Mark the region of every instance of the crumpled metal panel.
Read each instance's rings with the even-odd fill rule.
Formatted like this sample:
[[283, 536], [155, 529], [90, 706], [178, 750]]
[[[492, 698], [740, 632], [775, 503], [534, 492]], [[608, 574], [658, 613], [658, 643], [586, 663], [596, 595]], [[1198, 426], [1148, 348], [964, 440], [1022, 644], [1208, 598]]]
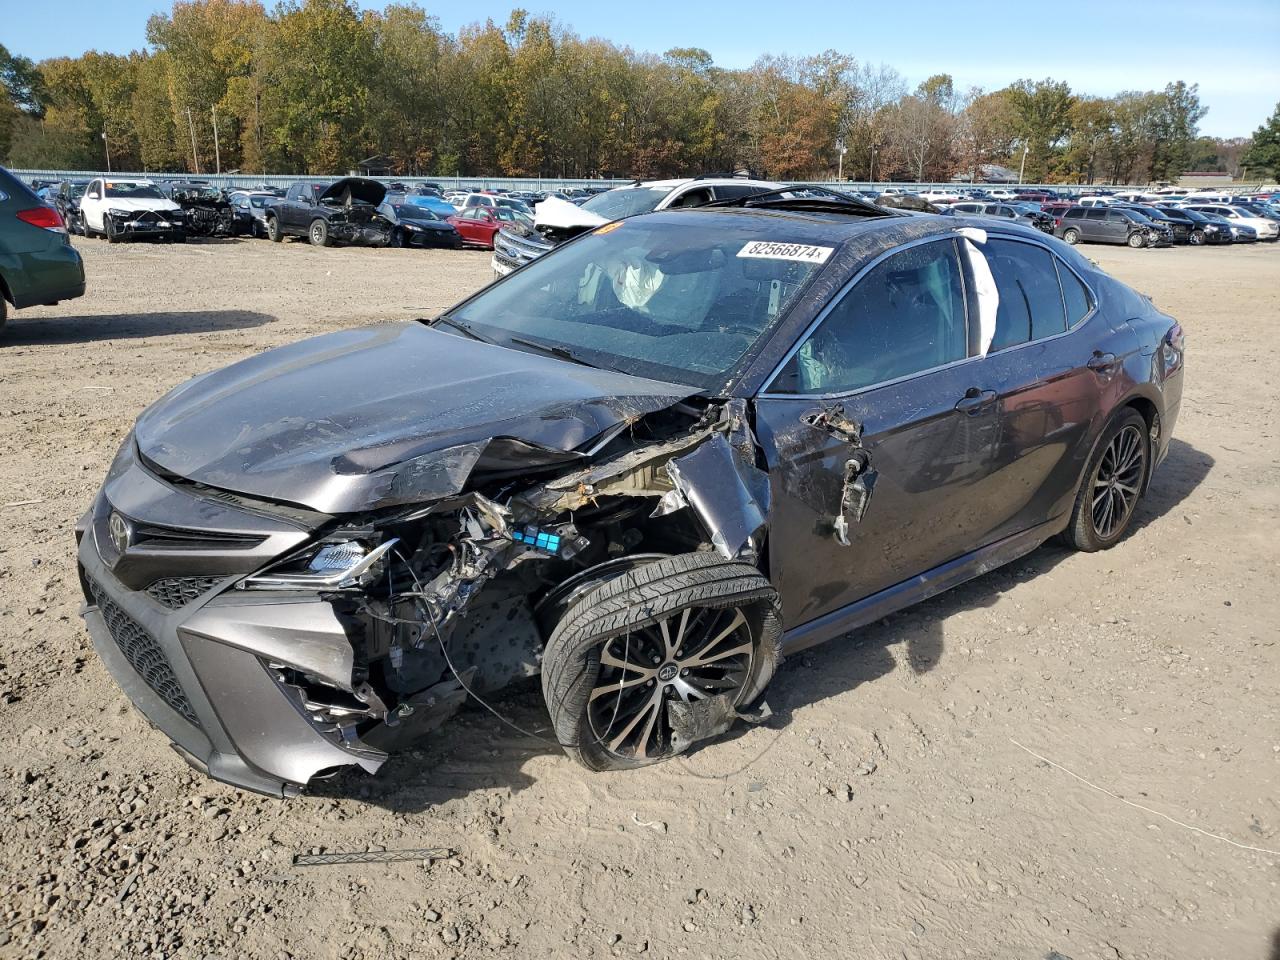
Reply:
[[[343, 331], [269, 351], [180, 386], [140, 416], [135, 434], [146, 457], [173, 473], [216, 488], [303, 505], [327, 513], [343, 513], [422, 496], [448, 495], [475, 462], [476, 450], [495, 438], [509, 438], [549, 451], [570, 452], [618, 424], [673, 405], [694, 392], [688, 387], [581, 366], [440, 332], [417, 322]], [[399, 478], [398, 469], [409, 462], [413, 477]], [[444, 460], [420, 459], [445, 450]]]

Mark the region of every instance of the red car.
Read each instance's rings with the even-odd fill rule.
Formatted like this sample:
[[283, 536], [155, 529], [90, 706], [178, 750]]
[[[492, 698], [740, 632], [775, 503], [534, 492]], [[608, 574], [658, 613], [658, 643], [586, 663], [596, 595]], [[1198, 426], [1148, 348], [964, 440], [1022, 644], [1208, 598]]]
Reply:
[[494, 237], [504, 223], [528, 221], [527, 217], [507, 208], [475, 206], [466, 208], [454, 216], [447, 218], [448, 222], [454, 225], [465, 244], [481, 246], [486, 249], [493, 249]]

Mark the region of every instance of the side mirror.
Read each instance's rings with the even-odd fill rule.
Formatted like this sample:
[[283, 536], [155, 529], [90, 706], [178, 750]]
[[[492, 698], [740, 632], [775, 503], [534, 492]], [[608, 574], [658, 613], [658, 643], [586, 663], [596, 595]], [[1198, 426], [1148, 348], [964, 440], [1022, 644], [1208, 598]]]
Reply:
[[99, 195], [96, 191], [92, 191], [86, 195], [91, 199], [99, 199]]

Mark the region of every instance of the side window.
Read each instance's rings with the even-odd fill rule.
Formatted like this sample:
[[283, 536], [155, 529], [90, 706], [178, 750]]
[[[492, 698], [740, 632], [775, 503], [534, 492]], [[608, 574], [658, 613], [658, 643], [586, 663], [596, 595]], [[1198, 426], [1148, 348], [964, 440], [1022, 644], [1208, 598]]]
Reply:
[[1066, 322], [1068, 329], [1081, 321], [1089, 313], [1092, 304], [1088, 290], [1077, 276], [1062, 263], [1055, 258], [1055, 265], [1057, 269], [1062, 290], [1066, 313]]
[[1062, 294], [1052, 254], [1039, 246], [1007, 240], [991, 239], [982, 249], [990, 267], [999, 295], [995, 332], [989, 351], [993, 353], [999, 350], [1062, 332], [1066, 329]]
[[726, 185], [722, 184], [712, 187], [716, 200], [738, 199], [770, 191], [769, 188], [746, 184], [738, 184]]
[[670, 204], [668, 208], [679, 208], [696, 207], [704, 205], [711, 201], [711, 195], [710, 188], [700, 188], [690, 190], [681, 195]]
[[1067, 210], [1064, 215], [1064, 219], [1083, 219], [1086, 213], [1086, 209], [1079, 207], [1074, 207]]
[[824, 394], [848, 392], [917, 373], [966, 357], [967, 323], [962, 273], [954, 241], [947, 240], [922, 244], [889, 256], [869, 271], [835, 305], [774, 380], [769, 389], [779, 393]]
[[1105, 208], [1096, 206], [1089, 208], [1086, 212], [1086, 216], [1088, 220], [1095, 221], [1099, 221], [1107, 219], [1107, 212]]

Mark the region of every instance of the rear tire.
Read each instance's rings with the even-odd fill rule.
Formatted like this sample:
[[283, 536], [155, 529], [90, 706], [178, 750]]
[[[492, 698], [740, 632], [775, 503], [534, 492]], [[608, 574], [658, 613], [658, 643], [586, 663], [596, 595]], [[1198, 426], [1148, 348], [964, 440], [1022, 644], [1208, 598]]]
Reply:
[[281, 242], [284, 238], [277, 217], [273, 216], [269, 216], [266, 220], [266, 234], [268, 239], [273, 242]]
[[1151, 462], [1150, 431], [1142, 415], [1131, 407], [1123, 409], [1106, 430], [1084, 474], [1068, 527], [1059, 537], [1065, 545], [1084, 552], [1093, 552], [1112, 547], [1121, 540], [1130, 526], [1138, 504], [1146, 488]]
[[1071, 245], [1075, 245], [1079, 243], [1080, 239], [1080, 234], [1076, 229], [1072, 228], [1064, 231], [1062, 239], [1067, 243]]
[[668, 759], [684, 750], [673, 741], [667, 702], [703, 700], [721, 693], [730, 695], [736, 709], [744, 708], [761, 695], [777, 667], [782, 620], [776, 591], [755, 566], [708, 553], [683, 554], [646, 563], [587, 592], [568, 609], [545, 646], [542, 667], [542, 688], [557, 740], [571, 758], [593, 771], [632, 769]]

